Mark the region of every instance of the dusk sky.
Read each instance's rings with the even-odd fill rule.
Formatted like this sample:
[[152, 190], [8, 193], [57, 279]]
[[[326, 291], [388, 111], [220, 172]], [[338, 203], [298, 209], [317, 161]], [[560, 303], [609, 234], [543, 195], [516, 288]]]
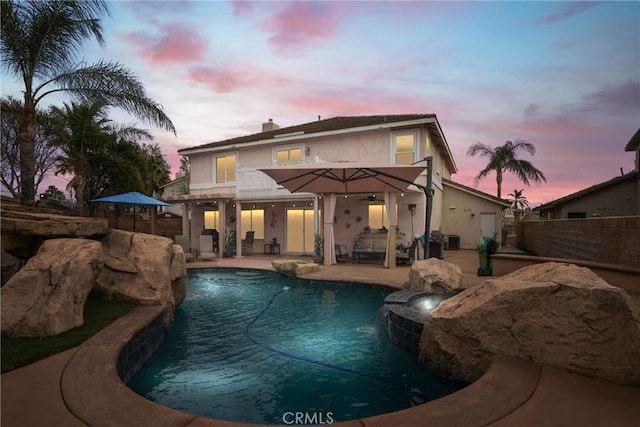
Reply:
[[[634, 154], [623, 149], [640, 124], [640, 2], [333, 2], [119, 1], [111, 3], [112, 16], [103, 21], [107, 47], [103, 50], [96, 42], [86, 43], [84, 59], [90, 63], [102, 58], [118, 61], [137, 73], [152, 98], [161, 104], [177, 128], [177, 136], [157, 129], [152, 131], [175, 172], [179, 167], [178, 149], [257, 132], [270, 117], [280, 128], [336, 116], [414, 113], [436, 113], [459, 170], [452, 180], [473, 187], [473, 177], [486, 165], [486, 159], [465, 157], [468, 147], [479, 140], [493, 146], [519, 138], [535, 144], [537, 155], [521, 154], [545, 173], [548, 183], [528, 188], [508, 174], [505, 179], [502, 196], [521, 188], [533, 207], [619, 175], [621, 166], [626, 173], [633, 168]], [[2, 74], [2, 95], [20, 96], [20, 85]], [[481, 182], [478, 189], [496, 195], [495, 174]], [[113, 111], [111, 117], [128, 124], [136, 123], [132, 117]], [[44, 101], [60, 104], [65, 98], [52, 98]]]

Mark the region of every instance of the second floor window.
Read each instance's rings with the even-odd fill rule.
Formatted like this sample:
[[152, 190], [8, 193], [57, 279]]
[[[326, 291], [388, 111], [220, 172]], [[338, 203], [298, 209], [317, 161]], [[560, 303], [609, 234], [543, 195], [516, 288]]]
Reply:
[[395, 132], [392, 137], [392, 151], [394, 158], [393, 163], [401, 165], [411, 165], [416, 161], [417, 139], [417, 134], [413, 131], [407, 131], [403, 132]]
[[299, 160], [303, 159], [302, 158], [302, 148], [298, 147], [293, 147], [295, 148], [279, 149], [277, 150], [275, 155], [276, 157], [276, 163], [281, 163]]
[[215, 158], [216, 168], [216, 183], [220, 184], [221, 183], [236, 182], [236, 156], [221, 156]]
[[431, 141], [429, 133], [427, 131], [425, 139], [425, 156], [427, 156], [431, 155]]

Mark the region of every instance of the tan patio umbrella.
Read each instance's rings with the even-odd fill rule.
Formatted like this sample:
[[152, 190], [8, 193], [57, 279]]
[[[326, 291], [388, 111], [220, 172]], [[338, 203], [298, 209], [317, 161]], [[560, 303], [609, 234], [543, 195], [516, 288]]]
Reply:
[[[336, 162], [332, 163], [317, 163], [259, 169], [292, 193], [299, 192], [334, 194], [369, 193], [389, 193], [404, 192], [425, 169], [424, 166], [391, 165], [385, 164], [378, 165], [353, 162]], [[335, 263], [335, 253], [332, 221], [325, 221], [324, 226], [325, 254], [325, 263]], [[335, 209], [335, 198], [325, 199], [325, 218], [333, 218]], [[390, 234], [388, 246], [393, 246], [390, 250], [395, 251], [395, 226]]]
[[425, 170], [425, 166], [386, 165], [365, 164], [354, 162], [334, 162], [332, 163], [317, 163], [259, 169], [291, 192], [330, 193], [342, 194], [357, 193], [392, 192], [404, 192], [420, 173]]

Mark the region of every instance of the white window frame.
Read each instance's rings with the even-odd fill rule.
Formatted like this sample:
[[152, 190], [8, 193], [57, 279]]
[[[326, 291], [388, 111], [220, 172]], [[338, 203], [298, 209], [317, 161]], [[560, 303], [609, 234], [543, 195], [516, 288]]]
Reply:
[[402, 130], [392, 131], [390, 136], [391, 140], [390, 147], [390, 164], [397, 164], [396, 161], [397, 150], [396, 147], [396, 139], [398, 136], [413, 135], [413, 162], [417, 162], [419, 158], [420, 142], [420, 133], [418, 129], [408, 129]]
[[280, 146], [272, 148], [272, 163], [275, 165], [282, 165], [295, 164], [298, 160], [283, 162], [277, 162], [277, 153], [281, 151], [289, 151], [293, 149], [300, 149], [302, 155], [299, 161], [303, 162], [306, 158], [306, 147], [304, 143], [300, 144], [285, 146]]
[[[238, 174], [239, 158], [238, 152], [232, 152], [228, 153], [224, 153], [214, 154], [212, 157], [212, 183], [214, 187], [231, 186], [237, 185], [238, 178]], [[222, 183], [217, 183], [217, 159], [224, 157], [235, 157], [235, 181], [226, 181]]]
[[[263, 208], [248, 208], [246, 209], [242, 209], [241, 214], [240, 223], [241, 221], [241, 230], [242, 236], [245, 236], [247, 231], [255, 231], [254, 239], [259, 240], [263, 240], [265, 233], [265, 214], [266, 210]], [[260, 215], [253, 215], [258, 212], [261, 212], [262, 220], [259, 220]], [[258, 217], [254, 221], [254, 216]]]

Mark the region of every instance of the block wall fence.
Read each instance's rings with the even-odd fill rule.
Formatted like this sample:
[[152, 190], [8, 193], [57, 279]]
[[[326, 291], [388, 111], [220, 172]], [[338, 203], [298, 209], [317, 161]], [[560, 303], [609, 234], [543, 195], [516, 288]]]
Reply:
[[539, 256], [586, 260], [636, 267], [640, 267], [640, 216], [630, 216], [626, 217], [618, 217], [529, 221], [523, 221], [517, 224], [517, 246], [532, 252]]

